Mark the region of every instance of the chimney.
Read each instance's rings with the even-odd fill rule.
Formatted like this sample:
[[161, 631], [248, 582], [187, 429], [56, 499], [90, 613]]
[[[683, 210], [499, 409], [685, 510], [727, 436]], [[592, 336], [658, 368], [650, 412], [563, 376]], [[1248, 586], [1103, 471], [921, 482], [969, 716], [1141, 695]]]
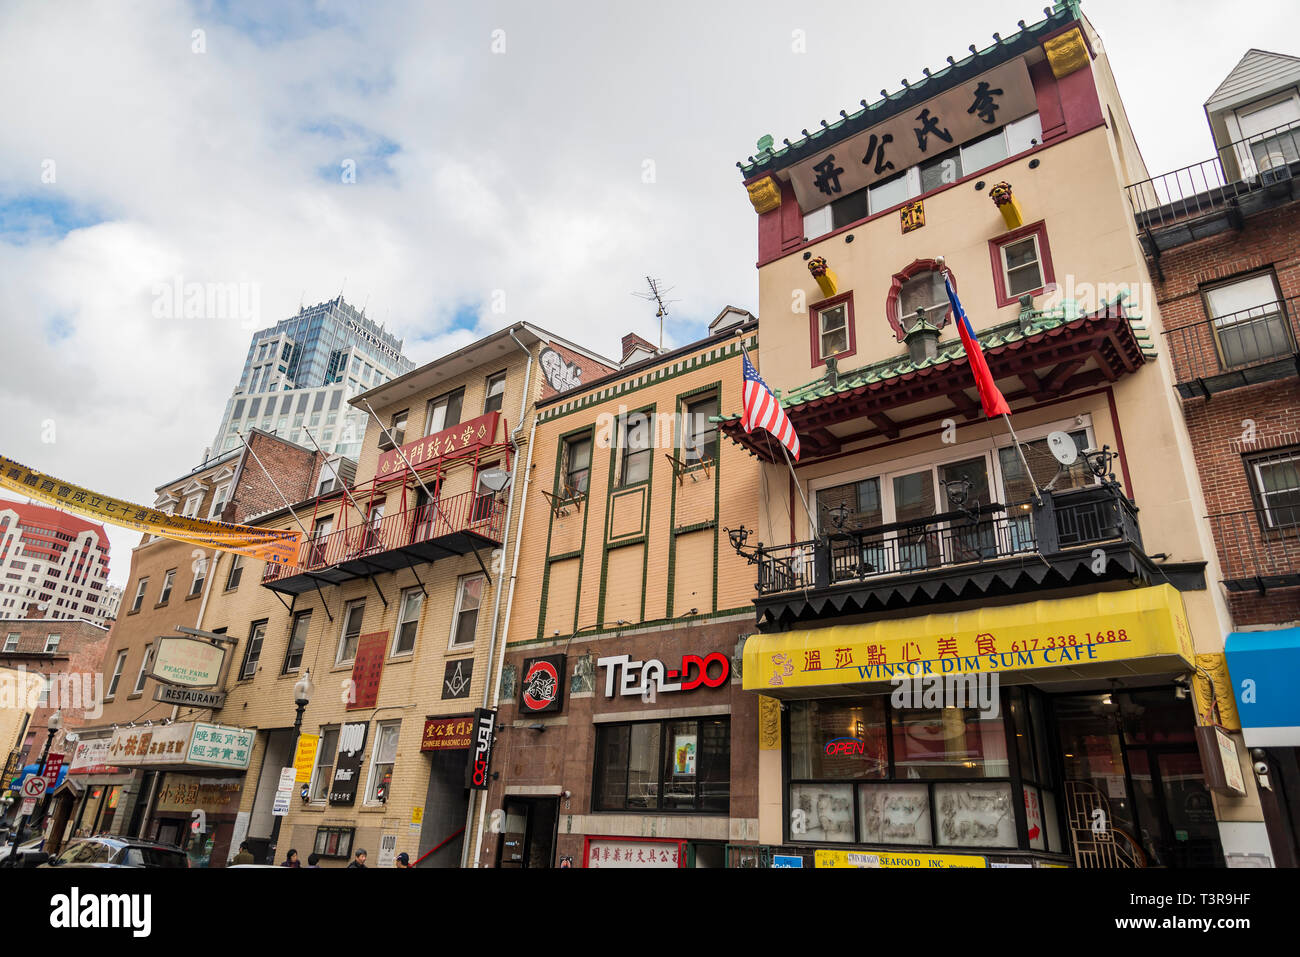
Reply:
[[622, 356], [619, 364], [626, 364], [630, 355], [637, 350], [645, 350], [652, 355], [657, 353], [657, 348], [646, 340], [635, 333], [629, 333], [622, 338]]

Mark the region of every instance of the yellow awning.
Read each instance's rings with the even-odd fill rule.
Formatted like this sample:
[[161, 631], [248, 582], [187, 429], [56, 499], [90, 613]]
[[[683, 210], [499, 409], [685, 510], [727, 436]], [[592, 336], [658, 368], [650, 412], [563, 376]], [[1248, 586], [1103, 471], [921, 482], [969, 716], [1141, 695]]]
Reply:
[[1195, 656], [1181, 595], [1169, 584], [1151, 587], [939, 614], [753, 636], [745, 643], [743, 688], [777, 697], [813, 697], [861, 692], [866, 685], [925, 675], [971, 675], [996, 672], [1005, 680], [1043, 682], [1072, 681], [1086, 678], [1149, 675], [1190, 670]]

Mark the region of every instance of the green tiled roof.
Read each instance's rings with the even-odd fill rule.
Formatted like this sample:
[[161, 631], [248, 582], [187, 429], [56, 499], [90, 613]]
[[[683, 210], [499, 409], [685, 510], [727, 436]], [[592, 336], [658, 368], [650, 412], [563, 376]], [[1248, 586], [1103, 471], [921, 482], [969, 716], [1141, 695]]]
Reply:
[[[851, 371], [840, 372], [836, 386], [831, 386], [825, 376], [799, 386], [783, 394], [776, 390], [781, 407], [788, 409], [813, 401], [879, 382], [883, 382], [932, 367], [965, 359], [966, 352], [959, 338], [941, 341], [935, 357], [915, 362], [905, 355], [876, 362]], [[993, 349], [1063, 326], [1080, 323], [1096, 314], [1084, 314], [1073, 300], [1065, 300], [1059, 308], [1050, 311], [1030, 310], [1022, 311], [1017, 319], [977, 332], [982, 349]], [[1155, 353], [1141, 316], [1129, 313], [1126, 317], [1145, 358], [1154, 359]], [[1103, 303], [1097, 312], [1102, 314], [1110, 306], [1118, 306], [1125, 297], [1122, 292], [1112, 303]], [[712, 418], [720, 422], [740, 419], [739, 413]]]
[[948, 65], [937, 71], [925, 70], [923, 78], [915, 82], [903, 81], [903, 88], [892, 93], [882, 90], [882, 98], [871, 104], [862, 101], [862, 108], [852, 113], [841, 110], [839, 119], [834, 122], [822, 121], [822, 128], [810, 133], [805, 130], [803, 138], [793, 142], [787, 139], [782, 147], [773, 149], [768, 136], [761, 140], [759, 154], [737, 164], [745, 180], [760, 171], [780, 169], [799, 159], [812, 147], [827, 146], [886, 119], [898, 112], [906, 105], [931, 96], [926, 87], [934, 87], [935, 96], [950, 84], [944, 80], [956, 81], [985, 71], [1006, 57], [1009, 48], [1057, 26], [1080, 18], [1079, 0], [1055, 0], [1046, 18], [1027, 27], [1024, 20], [1018, 22], [1019, 30], [1006, 38], [994, 33], [995, 42], [982, 50], [971, 44], [970, 55], [960, 60], [948, 57]]

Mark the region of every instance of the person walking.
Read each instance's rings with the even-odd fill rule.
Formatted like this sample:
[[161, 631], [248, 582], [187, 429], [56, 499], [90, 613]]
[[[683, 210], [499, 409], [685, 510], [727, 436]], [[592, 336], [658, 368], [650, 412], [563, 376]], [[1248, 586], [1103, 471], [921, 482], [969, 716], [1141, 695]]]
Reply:
[[309, 854], [307, 868], [310, 869], [319, 869], [320, 854], [316, 853]]
[[240, 844], [239, 850], [231, 862], [232, 865], [236, 865], [255, 864], [255, 859], [246, 840]]
[[283, 867], [301, 867], [301, 863], [298, 856], [296, 849], [290, 849], [287, 854], [285, 861], [280, 865]]
[[346, 866], [350, 869], [353, 868], [366, 868], [367, 853], [364, 849], [360, 849], [356, 853], [353, 861]]
[[411, 868], [411, 866], [408, 852], [400, 852], [396, 858], [396, 867], [401, 868]]

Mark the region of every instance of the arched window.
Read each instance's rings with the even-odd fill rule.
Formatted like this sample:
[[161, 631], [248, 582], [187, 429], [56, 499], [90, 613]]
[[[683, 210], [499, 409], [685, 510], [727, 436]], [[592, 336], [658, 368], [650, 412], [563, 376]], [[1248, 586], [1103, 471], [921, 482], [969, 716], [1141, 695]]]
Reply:
[[[915, 261], [893, 276], [886, 304], [886, 317], [898, 340], [902, 341], [905, 334], [917, 321], [919, 309], [928, 322], [941, 329], [951, 321], [951, 309], [944, 286], [943, 277], [935, 260], [925, 259]], [[952, 285], [957, 288], [955, 276]]]

